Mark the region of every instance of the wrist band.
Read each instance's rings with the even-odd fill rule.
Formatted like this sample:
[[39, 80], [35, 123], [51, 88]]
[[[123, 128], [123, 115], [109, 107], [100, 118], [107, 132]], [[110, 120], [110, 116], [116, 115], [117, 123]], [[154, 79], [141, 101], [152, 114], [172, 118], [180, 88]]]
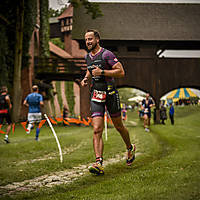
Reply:
[[102, 70], [101, 73], [101, 75], [104, 75], [104, 70]]

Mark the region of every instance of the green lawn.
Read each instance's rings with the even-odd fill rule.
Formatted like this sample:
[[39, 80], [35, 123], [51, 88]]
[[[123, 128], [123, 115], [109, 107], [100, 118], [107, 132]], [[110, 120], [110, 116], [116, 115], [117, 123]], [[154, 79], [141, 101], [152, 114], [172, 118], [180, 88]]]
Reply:
[[[20, 125], [18, 125], [14, 134], [10, 134], [10, 144], [5, 144], [1, 134], [0, 149], [1, 154], [0, 157], [0, 199], [21, 199], [44, 200], [56, 199], [61, 200], [65, 199], [112, 200], [130, 200], [159, 200], [163, 199], [170, 200], [200, 200], [200, 107], [190, 106], [185, 107], [175, 107], [175, 126], [171, 125], [168, 118], [166, 125], [152, 125], [150, 134], [144, 131], [142, 121], [139, 120], [136, 112], [128, 112], [128, 121], [125, 123], [130, 133], [131, 139], [137, 146], [137, 155], [134, 164], [130, 167], [126, 166], [125, 160], [121, 158], [125, 151], [125, 147], [119, 134], [110, 126], [108, 130], [108, 141], [105, 141], [104, 157], [105, 163], [105, 176], [94, 176], [88, 173], [85, 166], [87, 166], [94, 161], [94, 155], [92, 145], [92, 127], [70, 127], [54, 126], [56, 132], [60, 141], [63, 152], [63, 163], [61, 164], [59, 160], [59, 152], [54, 138], [48, 126], [44, 125], [41, 130], [39, 142], [34, 141], [35, 130], [28, 136]], [[75, 173], [76, 177], [69, 182], [62, 184], [62, 179], [70, 177], [70, 173], [61, 178], [61, 184], [51, 187], [47, 187], [46, 182], [35, 178], [47, 176], [47, 178], [54, 174], [61, 174], [64, 172]], [[18, 192], [15, 186], [14, 182], [23, 183], [23, 187]], [[111, 158], [117, 159], [120, 157], [119, 161], [112, 164], [106, 164], [111, 162]], [[30, 185], [31, 181], [37, 184], [42, 183], [43, 187]], [[131, 122], [136, 122], [137, 126], [133, 126]], [[58, 180], [52, 180], [53, 183]], [[12, 188], [7, 185], [11, 184]]]

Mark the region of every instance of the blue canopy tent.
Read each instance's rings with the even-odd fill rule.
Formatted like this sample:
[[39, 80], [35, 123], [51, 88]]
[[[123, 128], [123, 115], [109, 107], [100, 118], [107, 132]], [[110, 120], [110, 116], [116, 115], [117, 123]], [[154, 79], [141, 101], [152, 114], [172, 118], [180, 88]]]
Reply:
[[181, 88], [173, 90], [168, 96], [167, 94], [167, 98], [166, 96], [167, 100], [172, 100], [174, 102], [178, 101], [180, 99], [188, 99], [192, 97], [199, 97], [189, 88]]

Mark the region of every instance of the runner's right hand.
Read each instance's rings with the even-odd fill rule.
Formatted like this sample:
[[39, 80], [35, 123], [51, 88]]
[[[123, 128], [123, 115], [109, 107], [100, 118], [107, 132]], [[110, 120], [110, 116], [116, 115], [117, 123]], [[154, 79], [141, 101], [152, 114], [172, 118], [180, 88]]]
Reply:
[[88, 85], [88, 78], [85, 77], [81, 82], [81, 86], [85, 87], [86, 86]]

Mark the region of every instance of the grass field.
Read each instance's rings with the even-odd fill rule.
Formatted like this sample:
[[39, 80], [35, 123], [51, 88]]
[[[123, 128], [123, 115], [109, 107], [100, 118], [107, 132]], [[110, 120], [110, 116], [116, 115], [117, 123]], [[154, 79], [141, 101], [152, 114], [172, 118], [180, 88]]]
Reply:
[[176, 111], [175, 118], [175, 126], [171, 125], [168, 118], [166, 125], [152, 125], [150, 134], [145, 132], [142, 126], [142, 121], [139, 120], [136, 112], [128, 112], [128, 119], [125, 123], [130, 133], [131, 139], [137, 146], [137, 155], [134, 164], [130, 167], [126, 166], [124, 157], [125, 153], [125, 147], [120, 136], [113, 127], [109, 127], [108, 132], [108, 141], [105, 141], [104, 155], [105, 165], [105, 176], [96, 176], [89, 174], [87, 168], [94, 160], [94, 156], [92, 144], [92, 128], [72, 126], [71, 127], [55, 126], [54, 127], [60, 141], [63, 153], [63, 164], [60, 163], [58, 149], [54, 138], [48, 125], [44, 125], [41, 130], [39, 143], [34, 140], [35, 130], [32, 131], [30, 135], [27, 135], [21, 125], [17, 125], [15, 132], [10, 134], [10, 144], [5, 144], [1, 134], [0, 147], [0, 199], [5, 200], [14, 199], [19, 200], [23, 199], [36, 200], [63, 200], [67, 199], [110, 200], [192, 200], [200, 200], [200, 107], [190, 106], [184, 107], [175, 107]]

